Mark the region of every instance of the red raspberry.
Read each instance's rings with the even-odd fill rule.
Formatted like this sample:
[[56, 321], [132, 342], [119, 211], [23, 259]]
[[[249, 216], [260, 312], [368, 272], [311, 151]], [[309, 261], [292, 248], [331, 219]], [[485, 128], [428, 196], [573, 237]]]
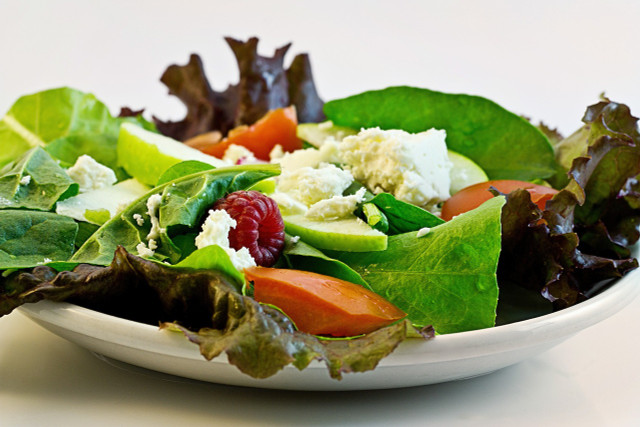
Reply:
[[243, 247], [247, 248], [258, 266], [268, 267], [273, 265], [279, 257], [284, 247], [284, 223], [277, 204], [274, 200], [256, 191], [236, 191], [217, 201], [214, 205], [214, 209], [223, 209], [237, 222], [237, 226], [231, 229], [229, 235], [230, 246], [237, 250]]

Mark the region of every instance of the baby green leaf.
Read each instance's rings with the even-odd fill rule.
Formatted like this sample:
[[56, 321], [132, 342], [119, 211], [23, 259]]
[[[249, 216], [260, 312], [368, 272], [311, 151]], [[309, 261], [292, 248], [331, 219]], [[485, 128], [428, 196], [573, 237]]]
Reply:
[[62, 168], [53, 160], [49, 154], [38, 146], [28, 151], [17, 160], [6, 165], [0, 171], [0, 208], [22, 208], [47, 211], [51, 210], [57, 201], [73, 196], [78, 193], [78, 184], [74, 183]]
[[72, 219], [47, 212], [20, 210], [0, 210], [0, 270], [18, 268], [28, 268], [52, 261], [67, 261], [73, 253], [78, 226]]

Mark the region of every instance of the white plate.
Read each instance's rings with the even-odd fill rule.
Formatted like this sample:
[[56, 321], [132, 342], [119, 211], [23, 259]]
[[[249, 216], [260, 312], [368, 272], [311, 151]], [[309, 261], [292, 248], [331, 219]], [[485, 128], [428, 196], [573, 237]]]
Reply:
[[223, 357], [208, 362], [200, 355], [198, 347], [190, 342], [179, 332], [159, 331], [156, 327], [118, 318], [71, 304], [45, 301], [20, 307], [23, 314], [50, 331], [89, 350], [120, 361], [157, 371], [194, 379], [224, 384], [264, 388], [299, 390], [336, 390], [381, 389], [424, 385], [466, 378], [486, 374], [539, 354], [586, 328], [599, 322], [621, 310], [640, 292], [640, 270], [635, 270], [620, 280], [615, 285], [593, 298], [570, 308], [537, 318], [488, 329], [439, 336], [430, 341], [411, 340], [404, 342], [373, 371], [345, 375], [341, 381], [331, 379], [324, 364], [315, 362], [302, 372], [290, 366], [271, 378], [258, 380], [243, 374]]

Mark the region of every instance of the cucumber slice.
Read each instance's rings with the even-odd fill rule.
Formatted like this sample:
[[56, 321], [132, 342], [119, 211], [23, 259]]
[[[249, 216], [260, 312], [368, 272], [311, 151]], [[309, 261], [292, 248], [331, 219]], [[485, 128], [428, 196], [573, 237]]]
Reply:
[[148, 185], [155, 186], [163, 172], [173, 165], [185, 160], [197, 160], [217, 167], [229, 165], [221, 160], [203, 153], [171, 138], [146, 130], [132, 123], [124, 123], [121, 127], [117, 145], [118, 162], [129, 175]]
[[300, 214], [283, 217], [286, 232], [291, 235], [298, 236], [305, 242], [319, 249], [326, 249], [353, 252], [380, 251], [387, 249], [387, 236], [383, 233], [370, 227], [367, 223], [355, 217], [329, 221], [321, 221], [311, 220]]
[[346, 127], [334, 125], [331, 121], [327, 121], [320, 123], [309, 123], [299, 124], [297, 127], [297, 137], [316, 147], [320, 147], [327, 138], [331, 137], [339, 141], [341, 141], [344, 137], [357, 134], [359, 132], [354, 129]]
[[449, 159], [453, 164], [450, 174], [451, 183], [450, 186], [450, 194], [453, 195], [461, 189], [474, 184], [488, 181], [488, 178], [484, 170], [469, 158], [451, 150], [448, 150], [448, 155]]

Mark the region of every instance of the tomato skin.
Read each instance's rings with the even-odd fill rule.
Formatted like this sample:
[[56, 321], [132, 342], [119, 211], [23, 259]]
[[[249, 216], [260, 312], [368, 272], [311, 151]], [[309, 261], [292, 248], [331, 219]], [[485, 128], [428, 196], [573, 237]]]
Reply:
[[251, 267], [244, 270], [246, 280], [253, 283], [254, 297], [258, 302], [271, 304], [281, 309], [296, 325], [300, 331], [316, 335], [329, 335], [339, 337], [354, 336], [371, 332], [406, 317], [405, 313], [380, 296], [354, 283], [315, 273], [297, 270], [260, 267]]
[[269, 153], [279, 143], [285, 152], [290, 152], [302, 148], [302, 141], [296, 136], [297, 124], [297, 117], [295, 107], [291, 106], [272, 110], [251, 126], [241, 126], [230, 131], [227, 137], [221, 141], [199, 149], [205, 153], [219, 158], [223, 157], [226, 150], [231, 144], [239, 145], [251, 150], [258, 159], [269, 161]]
[[462, 189], [447, 200], [443, 205], [441, 215], [442, 219], [448, 221], [457, 215], [474, 209], [495, 196], [489, 191], [489, 187], [493, 187], [502, 193], [507, 194], [517, 189], [526, 189], [531, 195], [531, 199], [542, 211], [545, 207], [546, 202], [559, 192], [552, 188], [523, 181], [511, 180], [493, 180], [472, 185]]

